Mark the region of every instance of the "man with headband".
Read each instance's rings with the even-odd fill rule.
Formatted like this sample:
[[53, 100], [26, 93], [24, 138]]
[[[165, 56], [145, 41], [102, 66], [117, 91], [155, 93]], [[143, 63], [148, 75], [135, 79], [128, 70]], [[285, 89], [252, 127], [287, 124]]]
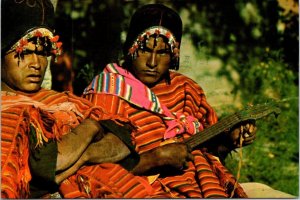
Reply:
[[[182, 33], [182, 22], [180, 16], [173, 10], [161, 4], [150, 4], [142, 7], [136, 11], [132, 17], [123, 50], [124, 58], [122, 65], [115, 63], [108, 64], [102, 73], [96, 76], [91, 83], [85, 90], [83, 96], [88, 99], [96, 105], [104, 104], [110, 113], [127, 117], [136, 128], [132, 135], [132, 141], [136, 146], [136, 151], [140, 154], [151, 151], [156, 148], [163, 146], [164, 141], [171, 139], [178, 139], [175, 143], [184, 145], [181, 140], [190, 136], [217, 122], [217, 115], [207, 102], [203, 89], [192, 80], [174, 71], [179, 68], [180, 45]], [[124, 169], [117, 165], [106, 166], [107, 173], [103, 173], [102, 182], [106, 188], [118, 188], [110, 197], [121, 193], [123, 198], [194, 198], [247, 197], [243, 190], [233, 177], [215, 156], [202, 149], [192, 150], [193, 160], [186, 159], [183, 168], [169, 165], [166, 160], [154, 160], [150, 158], [143, 168], [149, 170], [146, 174], [135, 168], [127, 173], [122, 173], [109, 176], [113, 172]], [[255, 128], [254, 124], [249, 124], [244, 128], [249, 136], [242, 145], [250, 144], [255, 136]], [[229, 132], [226, 139], [231, 144], [236, 142]], [[150, 167], [154, 163], [159, 163], [159, 168], [154, 169]], [[239, 131], [235, 130], [234, 135], [240, 135]], [[217, 146], [210, 149], [217, 149]], [[175, 155], [172, 159], [177, 159]]]
[[[132, 16], [126, 40], [123, 48], [124, 62], [108, 64], [102, 73], [96, 76], [84, 92], [83, 96], [88, 99], [96, 105], [103, 104], [111, 113], [127, 117], [136, 128], [132, 135], [132, 141], [136, 146], [136, 151], [140, 154], [150, 152], [157, 148], [162, 147], [167, 143], [180, 144], [185, 145], [181, 141], [217, 122], [216, 113], [207, 101], [203, 90], [195, 81], [175, 71], [179, 68], [180, 45], [182, 33], [182, 22], [180, 16], [173, 10], [161, 4], [151, 4], [140, 7]], [[159, 160], [149, 157], [147, 162], [143, 163], [143, 168], [146, 173], [134, 168], [127, 173], [122, 167], [113, 164], [104, 166], [101, 179], [103, 184], [97, 186], [105, 193], [104, 197], [141, 198], [223, 198], [234, 197], [239, 198], [248, 197], [293, 197], [262, 184], [246, 184], [246, 194], [242, 187], [220, 162], [218, 157], [214, 156], [252, 143], [256, 135], [256, 126], [251, 123], [242, 123], [215, 140], [209, 142], [202, 148], [197, 148], [191, 151], [193, 157], [185, 160], [181, 169], [178, 165], [171, 165], [168, 160], [180, 158], [175, 156]], [[176, 155], [180, 155], [180, 149], [175, 149]], [[244, 138], [241, 144], [238, 138]], [[153, 168], [153, 162], [159, 167]], [[115, 173], [119, 170], [123, 173]]]
[[[54, 34], [51, 23], [54, 18], [54, 10], [50, 0], [19, 1], [15, 0], [2, 0], [1, 5], [2, 16], [1, 31], [1, 158], [1, 198], [18, 198], [39, 197], [47, 193], [57, 191], [59, 183], [71, 174], [69, 170], [76, 170], [83, 164], [82, 157], [87, 156], [85, 161], [89, 162], [89, 154], [92, 150], [89, 145], [97, 146], [105, 131], [97, 121], [105, 119], [113, 119], [112, 115], [105, 115], [101, 108], [96, 108], [87, 101], [68, 93], [59, 93], [41, 88], [48, 62], [50, 56], [56, 57], [60, 55], [62, 43], [58, 41], [59, 36]], [[126, 155], [128, 150], [126, 146], [121, 149]], [[101, 153], [98, 158], [104, 157]], [[100, 152], [101, 148], [95, 148]]]
[[[124, 125], [129, 123], [126, 118], [110, 114], [99, 106], [94, 106], [91, 102], [67, 92], [61, 93], [41, 88], [49, 58], [51, 56], [55, 58], [60, 55], [62, 43], [58, 41], [59, 36], [54, 34], [52, 27], [52, 21], [54, 17], [54, 10], [50, 0], [34, 0], [30, 1], [4, 0], [1, 3], [2, 16], [1, 31], [1, 137], [1, 198], [13, 198], [62, 197], [58, 192], [60, 182], [70, 176], [77, 178], [75, 189], [82, 186], [85, 180], [78, 170], [84, 165], [105, 162], [118, 162], [130, 154], [130, 149], [134, 148], [133, 144], [127, 143], [128, 147], [122, 141], [130, 140], [131, 129]], [[132, 166], [141, 161], [145, 160], [143, 156], [150, 157], [149, 153], [140, 157], [136, 155], [130, 162]], [[154, 151], [151, 157], [162, 158], [155, 155], [160, 151]], [[66, 196], [63, 189], [62, 198]], [[87, 171], [94, 168], [86, 167]], [[183, 153], [188, 151], [182, 148]], [[118, 132], [121, 139], [117, 138]], [[65, 182], [61, 184], [63, 188]], [[172, 149], [174, 145], [170, 145]]]

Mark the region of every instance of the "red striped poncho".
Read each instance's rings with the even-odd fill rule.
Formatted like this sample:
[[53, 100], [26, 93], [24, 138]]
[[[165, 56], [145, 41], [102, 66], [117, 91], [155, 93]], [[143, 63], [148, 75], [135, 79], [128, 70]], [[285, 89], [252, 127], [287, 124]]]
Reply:
[[70, 129], [76, 127], [84, 118], [92, 118], [96, 120], [107, 119], [112, 119], [123, 120], [118, 117], [113, 117], [109, 114], [104, 112], [100, 107], [93, 106], [89, 101], [66, 92], [67, 93], [60, 93], [50, 90], [43, 89], [36, 93], [31, 95], [18, 94], [9, 92], [1, 92], [1, 198], [26, 198], [30, 197], [29, 184], [31, 177], [28, 160], [29, 156], [29, 130], [31, 125], [35, 128], [37, 144], [37, 148], [42, 147], [45, 142], [52, 139], [57, 140], [64, 134], [68, 133]]
[[[85, 197], [92, 198], [183, 198], [207, 198], [230, 197], [235, 183], [235, 179], [219, 161], [216, 157], [199, 150], [193, 150], [194, 159], [195, 158], [193, 162], [189, 162], [189, 167], [185, 170], [183, 174], [164, 178], [159, 177], [151, 185], [146, 176], [135, 176], [117, 164], [107, 163], [85, 168], [80, 172], [80, 176], [70, 178], [63, 183], [61, 190], [67, 198]], [[130, 121], [137, 129], [132, 136], [138, 153], [143, 153], [159, 146], [163, 140], [164, 133], [166, 130], [166, 126], [162, 118], [154, 113], [136, 106], [117, 96], [101, 92], [103, 88], [102, 81], [99, 76], [96, 76], [89, 87], [88, 87], [84, 96], [96, 105], [105, 106], [106, 111], [129, 119]], [[171, 84], [169, 85], [163, 81], [151, 89], [159, 99], [161, 103], [165, 104], [172, 112], [179, 112], [196, 117], [205, 126], [211, 125], [217, 122], [217, 117], [215, 112], [207, 102], [203, 90], [192, 80], [178, 73], [170, 72]], [[238, 184], [233, 197], [246, 197], [246, 194]], [[112, 91], [117, 84], [112, 84]], [[81, 187], [76, 188], [79, 181]], [[189, 136], [184, 134], [184, 138]]]

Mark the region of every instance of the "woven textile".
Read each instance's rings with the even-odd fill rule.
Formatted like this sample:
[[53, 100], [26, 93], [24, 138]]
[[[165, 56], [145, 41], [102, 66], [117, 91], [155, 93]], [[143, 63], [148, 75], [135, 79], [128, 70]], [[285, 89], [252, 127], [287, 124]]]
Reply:
[[[195, 157], [194, 162], [189, 162], [189, 167], [185, 170], [183, 174], [174, 176], [160, 177], [150, 184], [146, 176], [135, 176], [121, 167], [120, 165], [110, 163], [102, 164], [92, 167], [87, 167], [79, 171], [77, 178], [69, 179], [63, 182], [65, 183], [61, 189], [65, 196], [69, 198], [83, 197], [96, 198], [174, 198], [200, 198], [229, 197], [235, 181], [234, 177], [227, 171], [217, 158], [205, 152], [198, 150], [192, 152]], [[100, 87], [92, 87], [90, 85], [83, 96], [95, 104], [105, 106], [105, 109], [112, 114], [117, 114], [123, 117], [128, 118], [137, 129], [132, 136], [138, 153], [143, 153], [159, 146], [164, 139], [164, 134], [167, 128], [163, 118], [159, 114], [139, 107], [115, 95], [102, 92]], [[212, 125], [217, 122], [217, 117], [214, 111], [207, 102], [203, 91], [194, 81], [178, 73], [171, 72], [171, 84], [167, 85], [164, 81], [150, 89], [166, 107], [173, 112], [178, 112], [196, 117], [204, 126]], [[247, 197], [238, 184], [234, 197]], [[81, 187], [76, 188], [73, 186], [80, 182]], [[190, 134], [182, 134], [186, 139]], [[96, 76], [93, 83], [100, 77]]]
[[102, 108], [93, 106], [90, 102], [82, 98], [77, 97], [70, 93], [60, 93], [50, 90], [43, 89], [37, 93], [30, 95], [18, 94], [7, 92], [1, 92], [1, 184], [1, 194], [2, 198], [26, 198], [30, 197], [29, 184], [31, 176], [28, 160], [29, 154], [29, 136], [30, 128], [34, 127], [36, 135], [36, 148], [42, 148], [44, 143], [50, 140], [59, 140], [61, 136], [68, 133], [71, 128], [75, 128], [84, 118], [92, 118], [96, 120], [104, 120], [109, 119], [121, 121], [124, 120], [117, 116], [114, 117], [108, 113], [105, 113]]

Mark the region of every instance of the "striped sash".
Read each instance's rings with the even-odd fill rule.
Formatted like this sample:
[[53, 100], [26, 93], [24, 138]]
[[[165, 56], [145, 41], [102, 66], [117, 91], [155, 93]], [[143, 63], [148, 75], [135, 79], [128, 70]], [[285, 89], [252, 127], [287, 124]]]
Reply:
[[149, 88], [136, 78], [130, 73], [116, 64], [112, 63], [107, 65], [103, 72], [96, 76], [87, 88], [85, 89], [83, 94], [85, 95], [98, 92], [117, 96], [134, 105], [140, 108], [147, 110], [156, 114], [163, 118], [168, 128], [165, 133], [164, 138], [165, 139], [171, 138], [182, 133], [186, 132], [192, 135], [199, 131], [203, 130], [203, 127], [197, 119], [192, 116], [186, 116], [180, 113], [172, 113], [165, 105], [161, 103], [157, 96]]

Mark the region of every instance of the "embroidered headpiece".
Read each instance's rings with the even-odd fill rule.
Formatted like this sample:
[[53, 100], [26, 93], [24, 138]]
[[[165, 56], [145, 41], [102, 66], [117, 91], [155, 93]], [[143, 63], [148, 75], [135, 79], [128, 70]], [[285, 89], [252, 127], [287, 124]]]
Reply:
[[127, 35], [126, 40], [123, 47], [123, 53], [126, 57], [129, 53], [129, 55], [136, 56], [136, 51], [139, 45], [143, 45], [147, 39], [151, 36], [157, 37], [160, 36], [165, 36], [171, 48], [172, 54], [175, 59], [172, 58], [171, 69], [179, 69], [179, 52], [182, 33], [182, 21], [178, 13], [162, 4], [147, 4], [138, 9], [133, 15], [131, 19]]
[[160, 36], [165, 36], [167, 39], [170, 46], [171, 52], [172, 53], [174, 57], [179, 57], [179, 42], [176, 42], [175, 36], [171, 33], [168, 29], [161, 26], [153, 26], [155, 27], [151, 27], [140, 34], [137, 38], [133, 43], [128, 53], [134, 58], [137, 56], [137, 52], [138, 48], [143, 48], [143, 47], [147, 42], [150, 36], [154, 36], [156, 38]]
[[[28, 37], [33, 37], [30, 35], [34, 35], [41, 36], [38, 32], [34, 31], [43, 28], [47, 29], [51, 32], [54, 32], [52, 26], [53, 28], [54, 16], [54, 8], [50, 0], [1, 0], [1, 51], [3, 55], [8, 51], [15, 45], [20, 47], [19, 50], [21, 50], [21, 47], [25, 44], [22, 44], [22, 39], [20, 42], [20, 38], [28, 39]], [[45, 31], [38, 31], [42, 34], [46, 34]], [[41, 39], [43, 37], [37, 37]], [[49, 34], [51, 38], [51, 34], [49, 33]]]
[[61, 50], [62, 42], [58, 42], [59, 38], [58, 34], [54, 36], [52, 32], [49, 30], [45, 28], [39, 28], [31, 31], [24, 36], [10, 48], [9, 52], [14, 51], [18, 54], [19, 58], [24, 49], [25, 51], [29, 41], [30, 40], [34, 39], [34, 42], [37, 47], [41, 45], [49, 51], [48, 53], [52, 53], [53, 55], [57, 57], [57, 56], [61, 55]]

